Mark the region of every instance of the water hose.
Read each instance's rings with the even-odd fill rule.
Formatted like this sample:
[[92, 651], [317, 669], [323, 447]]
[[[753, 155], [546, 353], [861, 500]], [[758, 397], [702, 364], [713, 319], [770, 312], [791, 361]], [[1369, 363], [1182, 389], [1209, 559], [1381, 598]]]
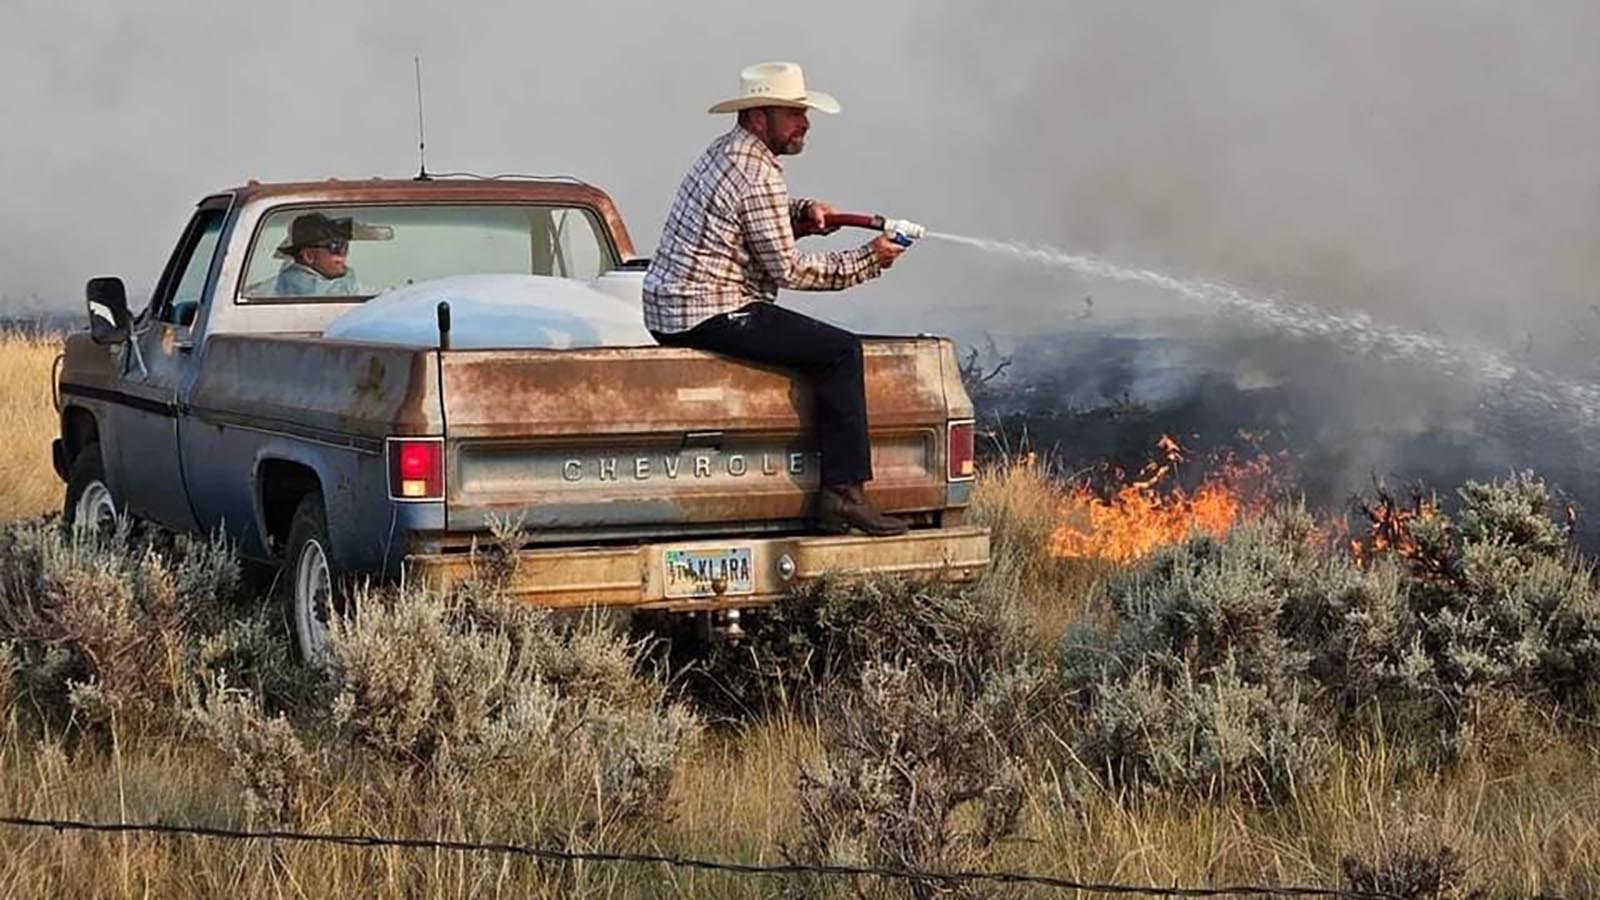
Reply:
[[890, 219], [878, 214], [850, 213], [835, 213], [827, 215], [824, 219], [824, 228], [831, 228], [836, 226], [862, 228], [883, 233], [892, 241], [902, 246], [909, 246], [913, 240], [920, 239], [926, 235], [926, 229], [923, 225], [903, 219]]

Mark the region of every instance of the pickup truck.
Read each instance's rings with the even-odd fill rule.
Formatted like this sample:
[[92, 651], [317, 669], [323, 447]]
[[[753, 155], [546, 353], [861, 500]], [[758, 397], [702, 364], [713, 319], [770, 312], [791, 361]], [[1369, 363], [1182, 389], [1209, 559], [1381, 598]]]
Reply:
[[[86, 294], [91, 328], [67, 337], [56, 386], [61, 431], [53, 446], [55, 470], [67, 485], [63, 519], [74, 528], [98, 528], [124, 514], [181, 532], [227, 534], [245, 558], [280, 567], [276, 590], [300, 654], [313, 663], [321, 654], [330, 617], [345, 614], [355, 578], [418, 579], [441, 587], [470, 576], [496, 523], [516, 523], [521, 544], [511, 591], [533, 605], [699, 614], [719, 628], [830, 571], [971, 579], [989, 563], [988, 532], [964, 522], [973, 478], [973, 413], [950, 340], [927, 336], [869, 338], [864, 348], [875, 476], [867, 491], [874, 504], [913, 526], [900, 538], [820, 534], [810, 518], [818, 471], [810, 433], [812, 402], [805, 386], [785, 372], [642, 340], [631, 345], [527, 346], [508, 333], [504, 346], [452, 347], [448, 330], [400, 343], [329, 337], [329, 325], [387, 292], [472, 273], [509, 273], [588, 282], [639, 280], [643, 269], [613, 202], [600, 188], [567, 179], [456, 179], [247, 183], [200, 200], [142, 311], [130, 311], [120, 278], [92, 278]], [[312, 213], [342, 229], [346, 270], [333, 291], [310, 291], [292, 276], [295, 221]]]

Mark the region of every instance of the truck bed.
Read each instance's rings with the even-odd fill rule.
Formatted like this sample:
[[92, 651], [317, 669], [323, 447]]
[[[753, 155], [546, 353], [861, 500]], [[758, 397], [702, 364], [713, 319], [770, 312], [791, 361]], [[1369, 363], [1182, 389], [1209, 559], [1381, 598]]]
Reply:
[[[208, 365], [193, 393], [193, 405], [214, 420], [265, 423], [320, 441], [379, 449], [383, 435], [444, 436], [446, 493], [441, 528], [432, 538], [440, 548], [469, 541], [497, 519], [520, 520], [534, 543], [563, 543], [731, 533], [804, 531], [818, 478], [810, 391], [786, 372], [688, 349], [649, 346], [562, 350], [447, 350], [366, 344], [296, 334], [264, 336], [217, 336], [207, 350], [218, 364]], [[875, 478], [867, 487], [874, 502], [921, 525], [940, 525], [942, 512], [967, 485], [946, 480], [946, 421], [970, 416], [956, 369], [953, 347], [945, 338], [867, 338], [864, 345]]]
[[[452, 528], [481, 529], [490, 516], [522, 516], [535, 533], [555, 531], [566, 537], [588, 529], [592, 538], [620, 529], [633, 533], [731, 528], [790, 529], [801, 526], [818, 483], [810, 391], [786, 373], [694, 350], [651, 347], [576, 351], [472, 351], [442, 355], [442, 396], [447, 411], [447, 518]], [[874, 471], [873, 498], [888, 511], [933, 513], [947, 505], [944, 442], [946, 407], [944, 347], [935, 339], [870, 340], [865, 349]]]

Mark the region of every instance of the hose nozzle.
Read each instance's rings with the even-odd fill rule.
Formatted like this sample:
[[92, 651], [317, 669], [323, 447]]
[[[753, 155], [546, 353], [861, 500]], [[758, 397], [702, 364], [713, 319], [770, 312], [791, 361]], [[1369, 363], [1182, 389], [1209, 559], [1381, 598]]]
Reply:
[[882, 229], [885, 233], [891, 235], [899, 235], [912, 240], [919, 240], [926, 236], [926, 228], [922, 225], [908, 220], [898, 219], [884, 219]]
[[875, 214], [838, 213], [827, 216], [826, 223], [831, 226], [841, 226], [856, 227], [879, 231], [903, 246], [909, 245], [911, 241], [923, 238], [926, 234], [926, 229], [923, 225], [903, 219], [890, 219]]

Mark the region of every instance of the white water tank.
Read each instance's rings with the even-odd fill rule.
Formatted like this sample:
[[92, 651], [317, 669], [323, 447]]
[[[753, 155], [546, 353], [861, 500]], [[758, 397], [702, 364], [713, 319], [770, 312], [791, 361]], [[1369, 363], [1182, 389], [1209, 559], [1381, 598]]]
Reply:
[[421, 282], [381, 293], [331, 322], [322, 333], [329, 338], [411, 346], [437, 346], [437, 304], [445, 300], [451, 307], [451, 347], [462, 349], [565, 349], [585, 347], [655, 345], [643, 323], [640, 293], [643, 273], [618, 270], [588, 281], [545, 276], [506, 274], [462, 275]]

